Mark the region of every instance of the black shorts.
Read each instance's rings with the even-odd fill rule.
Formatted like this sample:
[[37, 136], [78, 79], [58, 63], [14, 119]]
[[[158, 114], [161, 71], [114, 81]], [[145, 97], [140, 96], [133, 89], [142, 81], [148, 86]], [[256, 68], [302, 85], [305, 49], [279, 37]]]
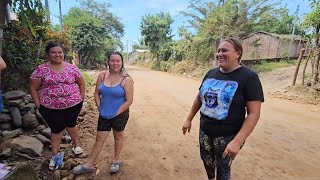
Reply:
[[80, 103], [74, 106], [64, 109], [53, 109], [47, 108], [41, 105], [39, 111], [45, 121], [51, 129], [51, 132], [56, 134], [61, 132], [62, 131], [67, 127], [75, 127], [78, 116], [82, 108], [83, 102], [80, 102]]
[[114, 130], [120, 132], [124, 130], [126, 125], [129, 118], [129, 109], [127, 109], [127, 110], [115, 117], [111, 119], [107, 119], [100, 116], [99, 115], [97, 131], [111, 131], [112, 128]]

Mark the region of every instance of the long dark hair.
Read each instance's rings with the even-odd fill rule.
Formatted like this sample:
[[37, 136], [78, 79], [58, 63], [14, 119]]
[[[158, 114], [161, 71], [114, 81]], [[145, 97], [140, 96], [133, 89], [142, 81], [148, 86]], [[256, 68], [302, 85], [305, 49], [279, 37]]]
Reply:
[[121, 58], [122, 64], [120, 72], [121, 76], [129, 76], [129, 75], [125, 69], [124, 66], [124, 62], [122, 54], [119, 52], [116, 51], [111, 53], [108, 55], [107, 63], [107, 67], [110, 73], [110, 71], [109, 67], [110, 69], [109, 62], [110, 60], [112, 55], [119, 55]]

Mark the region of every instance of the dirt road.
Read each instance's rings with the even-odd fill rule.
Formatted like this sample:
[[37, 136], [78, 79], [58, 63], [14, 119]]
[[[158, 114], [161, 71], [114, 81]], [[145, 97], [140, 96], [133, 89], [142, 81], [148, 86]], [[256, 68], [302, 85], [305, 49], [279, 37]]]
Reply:
[[[109, 175], [108, 170], [113, 153], [113, 136], [110, 135], [98, 160], [98, 170], [95, 179], [128, 179], [132, 180], [151, 179], [157, 180], [166, 179], [176, 179], [189, 180], [207, 179], [199, 154], [198, 138], [199, 114], [194, 118], [191, 132], [183, 137], [181, 127], [188, 113], [201, 81], [165, 73], [153, 71], [133, 66], [127, 66], [128, 71], [135, 81], [135, 90], [134, 103], [131, 108], [130, 118], [127, 126], [125, 144], [122, 154], [123, 165], [121, 171], [115, 175]], [[320, 106], [298, 104], [284, 100], [266, 97], [266, 101], [263, 105], [261, 118], [256, 128], [233, 163], [232, 179], [240, 180], [273, 179], [319, 179], [320, 175], [319, 167], [320, 161]], [[92, 90], [89, 90], [87, 101], [88, 114], [85, 122], [80, 125], [81, 141], [86, 153], [90, 152], [95, 139], [95, 132], [97, 117], [96, 109], [93, 102]]]

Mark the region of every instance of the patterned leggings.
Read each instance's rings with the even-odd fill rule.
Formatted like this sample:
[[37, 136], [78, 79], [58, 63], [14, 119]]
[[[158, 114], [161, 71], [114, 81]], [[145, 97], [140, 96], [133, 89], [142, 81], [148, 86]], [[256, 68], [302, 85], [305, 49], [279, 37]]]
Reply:
[[217, 168], [217, 180], [230, 180], [231, 174], [231, 169], [232, 159], [229, 155], [224, 158], [222, 156], [224, 151], [229, 142], [235, 137], [233, 136], [223, 137], [219, 137], [213, 138], [205, 134], [201, 129], [201, 127], [199, 131], [200, 151], [201, 159], [202, 159], [209, 179], [215, 178], [215, 171]]

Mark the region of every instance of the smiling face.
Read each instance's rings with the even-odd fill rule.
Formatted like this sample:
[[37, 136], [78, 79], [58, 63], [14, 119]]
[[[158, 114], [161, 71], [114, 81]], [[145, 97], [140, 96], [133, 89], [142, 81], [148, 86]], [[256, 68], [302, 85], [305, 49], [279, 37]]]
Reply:
[[240, 50], [236, 50], [234, 45], [231, 42], [227, 41], [222, 41], [219, 45], [216, 56], [217, 63], [219, 67], [226, 71], [232, 70], [237, 67], [239, 66], [241, 54], [242, 53]]
[[48, 54], [49, 58], [49, 61], [54, 64], [59, 64], [63, 62], [64, 58], [64, 54], [62, 48], [59, 46], [54, 46], [56, 47], [51, 47], [49, 50]]
[[120, 72], [121, 71], [123, 66], [123, 62], [122, 57], [118, 54], [111, 54], [110, 59], [109, 57], [108, 63], [110, 71], [116, 72]]

